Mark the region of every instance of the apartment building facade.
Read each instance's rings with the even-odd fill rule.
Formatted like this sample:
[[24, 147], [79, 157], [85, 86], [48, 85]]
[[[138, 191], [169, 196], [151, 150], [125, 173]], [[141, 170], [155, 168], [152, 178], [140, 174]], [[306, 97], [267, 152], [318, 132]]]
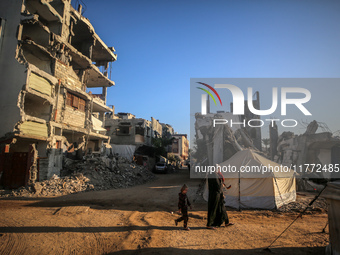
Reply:
[[151, 121], [141, 118], [136, 118], [136, 116], [130, 113], [119, 113], [105, 120], [105, 127], [109, 136], [110, 136], [111, 140], [110, 139], [111, 144], [122, 145], [135, 145], [138, 147], [144, 145], [148, 146], [152, 146], [152, 138], [158, 138], [162, 137], [162, 126], [159, 121], [151, 117]]
[[[48, 179], [54, 174], [59, 174], [62, 167], [63, 156], [80, 157], [87, 153], [98, 153], [103, 145], [111, 143], [104, 127], [105, 114], [113, 110], [106, 105], [107, 88], [115, 84], [108, 76], [109, 65], [117, 59], [114, 48], [106, 45], [96, 33], [89, 20], [82, 16], [80, 5], [76, 11], [72, 6], [70, 0], [13, 0], [0, 2], [0, 75], [1, 79], [0, 88], [0, 118], [2, 122], [0, 129], [0, 173], [2, 185], [8, 188], [16, 188], [38, 180]], [[92, 88], [101, 88], [101, 94], [93, 94], [88, 91]]]

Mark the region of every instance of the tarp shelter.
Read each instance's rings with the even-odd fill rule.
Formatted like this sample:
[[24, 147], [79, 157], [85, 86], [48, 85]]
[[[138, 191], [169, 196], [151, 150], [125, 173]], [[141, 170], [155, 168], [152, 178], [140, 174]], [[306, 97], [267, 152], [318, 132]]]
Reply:
[[134, 152], [135, 154], [136, 146], [134, 145], [121, 145], [111, 144], [112, 148], [112, 153], [115, 154], [119, 154], [119, 156], [123, 157], [131, 161], [133, 160]]
[[[232, 185], [229, 190], [224, 189], [226, 206], [228, 206], [239, 209], [251, 208], [264, 209], [273, 209], [281, 207], [282, 205], [296, 200], [296, 184], [293, 170], [292, 170], [287, 167], [285, 168], [286, 172], [281, 171], [279, 172], [261, 172], [256, 172], [257, 170], [272, 169], [282, 169], [281, 165], [266, 158], [249, 149], [237, 152], [229, 159], [217, 165], [221, 166], [223, 176], [225, 177], [225, 182], [226, 186]], [[234, 172], [224, 172], [223, 169], [234, 167], [238, 171]], [[246, 172], [246, 168], [248, 170], [252, 169], [253, 172]], [[243, 166], [243, 172], [239, 171]], [[205, 193], [205, 198], [207, 197]]]

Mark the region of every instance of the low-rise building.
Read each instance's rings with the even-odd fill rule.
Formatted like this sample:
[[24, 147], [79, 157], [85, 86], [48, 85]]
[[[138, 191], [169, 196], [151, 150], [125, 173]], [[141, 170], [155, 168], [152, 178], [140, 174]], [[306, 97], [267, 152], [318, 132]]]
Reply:
[[110, 144], [121, 145], [135, 145], [139, 146], [144, 145], [151, 146], [152, 144], [151, 138], [153, 137], [153, 131], [151, 121], [146, 120], [141, 118], [136, 118], [136, 116], [130, 113], [119, 113], [114, 115], [110, 118], [106, 119], [105, 126], [107, 131], [107, 135], [111, 137]]
[[130, 113], [126, 113], [120, 112], [120, 113], [108, 115], [105, 122], [105, 128], [107, 131], [107, 135], [111, 138], [110, 142], [114, 145], [135, 145], [138, 147], [144, 145], [148, 146], [152, 146], [152, 138], [158, 138], [162, 137], [162, 126], [159, 121], [151, 117], [151, 121], [141, 118], [136, 118], [136, 116]]
[[107, 135], [110, 136], [111, 149], [110, 153], [117, 154], [130, 160], [135, 160], [139, 164], [145, 165], [151, 170], [155, 163], [155, 149], [153, 145], [153, 139], [160, 138], [162, 137], [162, 126], [159, 121], [151, 117], [151, 121], [141, 118], [136, 118], [136, 116], [130, 113], [123, 113], [121, 112], [117, 114], [108, 114], [105, 123], [105, 127], [107, 131]]

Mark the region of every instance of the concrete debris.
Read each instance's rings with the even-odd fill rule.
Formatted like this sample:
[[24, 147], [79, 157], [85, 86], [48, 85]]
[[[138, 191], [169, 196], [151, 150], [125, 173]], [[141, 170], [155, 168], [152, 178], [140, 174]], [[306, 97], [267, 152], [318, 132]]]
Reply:
[[[262, 155], [261, 138], [261, 128], [246, 128], [241, 125], [235, 123], [243, 123], [241, 117], [229, 112], [220, 112], [216, 113], [208, 113], [204, 115], [197, 113], [195, 115], [195, 125], [197, 150], [201, 156], [197, 156], [190, 160], [196, 161], [196, 164], [214, 165], [229, 159], [237, 152], [247, 148], [250, 148]], [[246, 115], [243, 120], [245, 121], [251, 117]], [[215, 126], [214, 129], [210, 127]]]
[[155, 178], [155, 175], [144, 167], [130, 162], [124, 158], [118, 157], [109, 158], [107, 157], [99, 157], [97, 158], [89, 158], [82, 160], [74, 160], [67, 158], [65, 159], [64, 166], [61, 172], [61, 177], [54, 175], [48, 180], [40, 182], [36, 182], [29, 186], [23, 187], [19, 189], [10, 191], [6, 190], [0, 190], [0, 196], [4, 197], [17, 196], [27, 197], [44, 196], [57, 196], [70, 194], [85, 191], [124, 188], [130, 187], [136, 185], [142, 184]]
[[[315, 196], [298, 196], [297, 201], [286, 204], [277, 209], [280, 212], [301, 212], [307, 207], [310, 202], [314, 197]], [[319, 197], [312, 205], [312, 206], [308, 208], [306, 212], [313, 212], [311, 211], [320, 212], [327, 212], [327, 204], [326, 199], [322, 198]]]
[[89, 158], [84, 161], [79, 161], [67, 159], [65, 163], [64, 169], [60, 172], [62, 176], [68, 175], [76, 173], [81, 173], [90, 179], [90, 184], [94, 185], [94, 190], [101, 190], [113, 188], [124, 188], [144, 183], [155, 178], [155, 175], [148, 170], [144, 167], [130, 162], [124, 158], [120, 157], [114, 157], [111, 159], [107, 157], [103, 157], [99, 158]]
[[[323, 166], [331, 164], [338, 164], [340, 161], [339, 155], [340, 147], [340, 138], [335, 136], [330, 132], [325, 132], [315, 133], [321, 125], [325, 126], [326, 125], [315, 121], [310, 122], [306, 129], [305, 133], [301, 135], [296, 135], [291, 132], [284, 132], [278, 137], [271, 137], [272, 144], [277, 144], [276, 155], [271, 155], [274, 161], [285, 166], [304, 166], [303, 172], [305, 177], [317, 179], [329, 179], [333, 176], [331, 172], [319, 173], [307, 170], [308, 164], [318, 164]], [[301, 186], [307, 186], [302, 183], [302, 185], [298, 185], [299, 190], [307, 190]], [[324, 127], [324, 130], [329, 129]]]

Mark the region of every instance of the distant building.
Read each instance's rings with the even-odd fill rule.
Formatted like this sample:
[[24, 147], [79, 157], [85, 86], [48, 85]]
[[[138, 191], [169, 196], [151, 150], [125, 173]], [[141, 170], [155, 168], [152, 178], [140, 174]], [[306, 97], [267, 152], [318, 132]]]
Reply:
[[165, 138], [170, 139], [174, 133], [174, 130], [172, 126], [168, 124], [162, 123], [161, 122], [162, 130], [162, 137]]
[[105, 127], [107, 131], [107, 135], [111, 137], [110, 143], [118, 145], [135, 145], [139, 146], [144, 145], [151, 146], [152, 144], [151, 138], [155, 136], [155, 132], [158, 133], [158, 130], [153, 130], [153, 126], [157, 127], [156, 121], [154, 119], [154, 125], [152, 125], [152, 122], [141, 118], [136, 118], [134, 114], [128, 113], [118, 113], [111, 118], [105, 120]]
[[120, 112], [120, 113], [113, 115], [107, 115], [105, 123], [105, 129], [107, 130], [107, 134], [111, 139], [109, 143], [119, 145], [136, 145], [140, 146], [143, 145], [152, 146], [152, 138], [158, 138], [162, 137], [162, 126], [159, 121], [151, 117], [151, 121], [141, 118], [136, 118], [136, 116], [130, 113], [124, 113]]
[[172, 146], [172, 151], [170, 154], [177, 156], [182, 160], [184, 161], [188, 159], [189, 153], [189, 142], [187, 138], [187, 134], [173, 134], [172, 137], [173, 137]]
[[162, 138], [162, 126], [159, 121], [151, 117], [151, 121], [141, 118], [136, 118], [136, 116], [130, 113], [123, 113], [121, 112], [117, 114], [107, 114], [105, 123], [105, 127], [110, 138], [111, 150], [112, 153], [117, 154], [130, 160], [134, 159], [138, 164], [147, 165], [149, 169], [152, 169], [155, 163], [154, 153], [153, 138]]

